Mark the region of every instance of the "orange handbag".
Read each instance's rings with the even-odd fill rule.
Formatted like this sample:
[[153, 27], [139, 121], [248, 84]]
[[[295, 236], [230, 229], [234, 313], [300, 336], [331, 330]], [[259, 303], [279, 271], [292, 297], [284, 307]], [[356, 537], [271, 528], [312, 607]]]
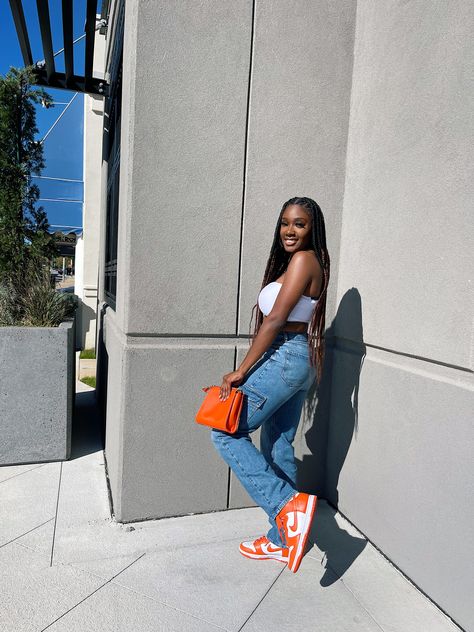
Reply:
[[243, 402], [243, 397], [244, 393], [236, 387], [231, 387], [231, 391], [227, 399], [224, 401], [219, 400], [220, 387], [213, 385], [201, 389], [207, 393], [196, 415], [195, 419], [196, 423], [208, 426], [232, 434], [237, 431]]

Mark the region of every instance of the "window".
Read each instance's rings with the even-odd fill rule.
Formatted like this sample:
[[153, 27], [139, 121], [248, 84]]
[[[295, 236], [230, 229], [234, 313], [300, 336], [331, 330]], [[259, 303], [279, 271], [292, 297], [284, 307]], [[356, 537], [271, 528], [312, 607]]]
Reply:
[[103, 159], [108, 163], [107, 178], [106, 219], [105, 252], [104, 281], [104, 299], [115, 311], [116, 307], [117, 271], [117, 254], [119, 211], [120, 140], [122, 89], [123, 26], [124, 18], [124, 2], [121, 2], [118, 10], [117, 21], [110, 65], [110, 92], [105, 102], [104, 113], [104, 150]]

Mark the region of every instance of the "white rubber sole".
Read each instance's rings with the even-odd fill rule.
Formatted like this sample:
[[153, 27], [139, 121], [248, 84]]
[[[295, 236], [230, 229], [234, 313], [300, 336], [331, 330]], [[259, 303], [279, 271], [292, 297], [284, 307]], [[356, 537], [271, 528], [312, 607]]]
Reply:
[[296, 553], [291, 566], [288, 562], [289, 569], [293, 572], [297, 572], [303, 556], [306, 543], [309, 533], [312, 521], [316, 508], [317, 500], [316, 496], [311, 495], [308, 502], [308, 506], [305, 515], [305, 522], [299, 539]]
[[268, 555], [264, 557], [256, 554], [250, 554], [252, 553], [243, 552], [240, 548], [239, 551], [243, 556], [248, 558], [251, 559], [262, 560], [266, 560], [270, 559], [274, 560], [287, 564], [287, 558], [283, 558], [275, 556]]

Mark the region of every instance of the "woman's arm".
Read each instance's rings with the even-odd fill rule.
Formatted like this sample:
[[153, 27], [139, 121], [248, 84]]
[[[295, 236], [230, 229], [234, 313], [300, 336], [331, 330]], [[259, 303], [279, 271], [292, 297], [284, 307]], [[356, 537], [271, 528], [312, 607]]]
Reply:
[[225, 400], [229, 396], [232, 386], [239, 386], [243, 381], [246, 374], [249, 370], [258, 360], [269, 347], [282, 327], [283, 326], [273, 319], [269, 319], [270, 314], [264, 320], [251, 346], [244, 359], [237, 370], [231, 372], [223, 376], [223, 379], [220, 391], [220, 399]]
[[221, 387], [220, 395], [221, 399], [226, 399], [230, 393], [231, 386], [240, 384], [249, 370], [268, 349], [279, 332], [287, 322], [287, 317], [300, 298], [311, 279], [314, 262], [313, 254], [305, 251], [295, 252], [289, 263], [282, 286], [278, 294], [272, 309], [265, 318], [248, 352], [237, 370], [225, 375]]
[[264, 320], [253, 342], [244, 359], [241, 363], [237, 370], [239, 372], [244, 376], [268, 349], [277, 335], [284, 325], [286, 320], [282, 323], [275, 318], [270, 318], [270, 313]]

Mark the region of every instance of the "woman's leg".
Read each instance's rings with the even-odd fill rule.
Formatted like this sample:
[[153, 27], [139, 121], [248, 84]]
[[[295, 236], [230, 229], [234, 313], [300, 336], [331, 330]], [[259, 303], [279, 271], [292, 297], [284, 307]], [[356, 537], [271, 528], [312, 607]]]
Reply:
[[301, 390], [296, 393], [286, 402], [262, 425], [260, 439], [260, 448], [267, 461], [278, 475], [289, 482], [292, 486], [296, 488], [297, 469], [294, 457], [293, 441], [295, 437], [307, 391]]
[[[261, 451], [267, 462], [281, 479], [286, 480], [296, 492], [297, 486], [297, 468], [295, 463], [293, 442], [295, 437], [307, 391], [306, 388], [298, 391], [273, 414], [271, 418], [264, 422], [261, 429], [260, 442]], [[271, 527], [266, 537], [277, 546], [284, 546], [274, 519], [269, 517]]]
[[212, 429], [211, 436], [214, 445], [223, 458], [231, 468], [243, 486], [256, 503], [269, 515], [275, 516], [294, 493], [293, 487], [275, 473], [262, 454], [252, 442], [250, 434], [257, 430], [279, 405], [283, 404], [285, 397], [290, 398], [293, 394], [283, 388], [279, 391], [279, 365], [269, 358], [258, 370], [254, 372], [251, 379], [239, 387], [244, 393], [244, 401], [240, 418], [239, 429], [234, 435]]
[[267, 351], [256, 369], [248, 374], [245, 380], [239, 387], [245, 394], [238, 432], [232, 435], [224, 432], [213, 430], [211, 434], [214, 445], [233, 471], [254, 501], [266, 511], [270, 518], [274, 518], [286, 504], [295, 492], [294, 486], [276, 473], [260, 451], [251, 442], [250, 434], [258, 428], [299, 391], [308, 384], [310, 369], [304, 353], [296, 353], [288, 346], [282, 345]]

